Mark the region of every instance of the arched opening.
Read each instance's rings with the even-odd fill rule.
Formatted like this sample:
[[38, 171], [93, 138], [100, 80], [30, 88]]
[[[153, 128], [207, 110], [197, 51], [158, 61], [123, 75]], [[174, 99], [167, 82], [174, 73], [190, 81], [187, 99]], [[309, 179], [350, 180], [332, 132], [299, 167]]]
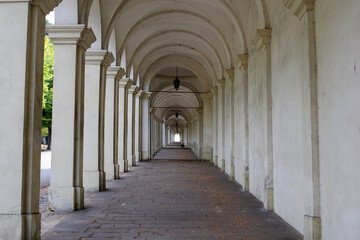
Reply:
[[181, 141], [181, 137], [179, 133], [175, 133], [174, 140], [175, 143], [179, 143]]

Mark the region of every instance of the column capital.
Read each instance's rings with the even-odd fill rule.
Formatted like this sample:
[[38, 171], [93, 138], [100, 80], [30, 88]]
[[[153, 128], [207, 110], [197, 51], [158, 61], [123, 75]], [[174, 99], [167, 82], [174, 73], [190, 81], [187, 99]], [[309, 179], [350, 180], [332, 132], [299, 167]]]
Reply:
[[149, 99], [151, 97], [152, 93], [150, 92], [143, 92], [142, 98], [145, 99]]
[[207, 92], [209, 93], [201, 93], [200, 95], [201, 99], [205, 102], [211, 100], [209, 99], [213, 97], [212, 96], [211, 92]]
[[210, 91], [211, 91], [212, 95], [216, 95], [218, 91], [218, 87], [217, 86], [213, 86], [215, 87], [212, 87]]
[[132, 85], [133, 81], [131, 79], [127, 78], [122, 78], [124, 79], [120, 79], [119, 82], [119, 88], [128, 88]]
[[245, 53], [246, 54], [238, 54], [238, 60], [239, 68], [241, 71], [242, 67], [244, 70], [248, 70], [248, 61], [249, 55]]
[[118, 77], [122, 78], [125, 74], [125, 73], [124, 69], [119, 66], [110, 66], [109, 68], [108, 66], [107, 73], [107, 78], [112, 78], [114, 80]]
[[101, 61], [101, 65], [107, 68], [112, 64], [110, 63], [113, 63], [115, 59], [112, 53], [110, 52], [106, 52], [105, 56], [104, 57], [102, 63]]
[[78, 42], [78, 46], [82, 47], [85, 51], [86, 50], [90, 48], [92, 43], [96, 41], [96, 37], [94, 33], [91, 28], [84, 28], [81, 34], [81, 36]]
[[220, 88], [224, 87], [225, 83], [225, 80], [223, 79], [219, 79], [221, 80], [217, 80], [216, 84], [218, 88]]
[[143, 97], [144, 91], [139, 89], [139, 90], [136, 96], [137, 97], [141, 99]]
[[128, 90], [128, 94], [135, 95], [136, 95], [139, 90], [139, 88], [135, 85], [131, 85]]
[[156, 109], [154, 108], [149, 108], [149, 112], [152, 116], [156, 111]]
[[265, 50], [270, 49], [271, 43], [271, 29], [257, 29], [257, 30], [254, 37], [252, 41], [253, 45], [256, 46], [259, 51], [263, 53]]
[[85, 63], [88, 65], [100, 65], [102, 61], [103, 61], [105, 56], [107, 52], [106, 50], [89, 50], [85, 52]]
[[[57, 6], [58, 6], [61, 1], [62, 3], [62, 0], [29, 0], [30, 5], [39, 6], [40, 8], [46, 16], [50, 11], [51, 11]], [[24, 2], [23, 0], [22, 2]]]
[[305, 13], [310, 11], [314, 9], [315, 1], [316, 0], [283, 0], [283, 3], [286, 8], [290, 9], [293, 14], [301, 20], [305, 14]]
[[82, 31], [85, 29], [85, 25], [46, 25], [46, 31], [49, 35], [49, 36], [56, 46], [57, 45], [76, 45], [81, 36]]
[[226, 69], [225, 74], [225, 80], [228, 81], [233, 81], [234, 79], [234, 69], [232, 68], [230, 69]]

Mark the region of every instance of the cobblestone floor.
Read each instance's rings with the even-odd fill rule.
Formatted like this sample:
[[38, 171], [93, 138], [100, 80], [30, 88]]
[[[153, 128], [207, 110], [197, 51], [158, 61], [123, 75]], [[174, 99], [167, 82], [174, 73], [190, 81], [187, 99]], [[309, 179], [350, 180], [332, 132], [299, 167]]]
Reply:
[[[265, 211], [260, 203], [251, 194], [240, 191], [240, 186], [230, 180], [210, 163], [191, 161], [157, 161], [153, 162], [144, 162], [133, 168], [119, 180], [107, 181], [107, 191], [95, 193], [86, 193], [86, 210], [65, 214], [51, 213], [43, 215], [45, 224], [42, 239], [102, 239], [119, 239], [123, 240], [141, 239], [145, 240], [160, 239], [201, 239], [278, 240], [285, 240], [302, 239], [302, 236], [282, 220], [276, 214]], [[53, 226], [52, 220], [57, 221], [57, 225]]]

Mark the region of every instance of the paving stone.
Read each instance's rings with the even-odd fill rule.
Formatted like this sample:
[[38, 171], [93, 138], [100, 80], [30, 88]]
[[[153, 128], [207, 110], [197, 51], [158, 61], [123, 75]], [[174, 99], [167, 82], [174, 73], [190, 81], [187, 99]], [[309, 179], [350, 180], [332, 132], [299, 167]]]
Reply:
[[[71, 213], [49, 231], [43, 234], [43, 239], [126, 239], [167, 239], [209, 239], [284, 240], [291, 240], [302, 239], [303, 237], [275, 214], [264, 210], [261, 203], [250, 194], [242, 191], [239, 185], [228, 180], [227, 176], [211, 164], [198, 161], [177, 161], [173, 160], [174, 153], [168, 151], [179, 151], [175, 148], [160, 151], [160, 156], [166, 160], [141, 163], [131, 171], [123, 175], [121, 180], [107, 181], [107, 191], [95, 193], [85, 193], [87, 209]], [[191, 151], [187, 149], [181, 149], [181, 157], [188, 156], [193, 157]], [[51, 219], [51, 212], [42, 217]]]

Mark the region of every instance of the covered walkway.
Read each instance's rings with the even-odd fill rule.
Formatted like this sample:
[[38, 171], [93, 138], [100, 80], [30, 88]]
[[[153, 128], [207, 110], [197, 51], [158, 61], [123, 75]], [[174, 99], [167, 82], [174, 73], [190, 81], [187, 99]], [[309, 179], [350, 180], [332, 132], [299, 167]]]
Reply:
[[[234, 239], [277, 239], [302, 239], [302, 236], [295, 231], [275, 214], [264, 210], [261, 203], [247, 192], [241, 192], [238, 184], [229, 180], [220, 170], [211, 164], [198, 161], [157, 161], [153, 162], [141, 162], [129, 172], [125, 174], [121, 180], [107, 181], [107, 190], [103, 192], [86, 193], [86, 210], [63, 214], [56, 214], [57, 218], [64, 216], [59, 224], [52, 228], [47, 227], [46, 218], [52, 218], [51, 214], [45, 216], [42, 232], [43, 239], [163, 239]], [[172, 155], [171, 151], [191, 151], [182, 149], [163, 149], [157, 155]]]

